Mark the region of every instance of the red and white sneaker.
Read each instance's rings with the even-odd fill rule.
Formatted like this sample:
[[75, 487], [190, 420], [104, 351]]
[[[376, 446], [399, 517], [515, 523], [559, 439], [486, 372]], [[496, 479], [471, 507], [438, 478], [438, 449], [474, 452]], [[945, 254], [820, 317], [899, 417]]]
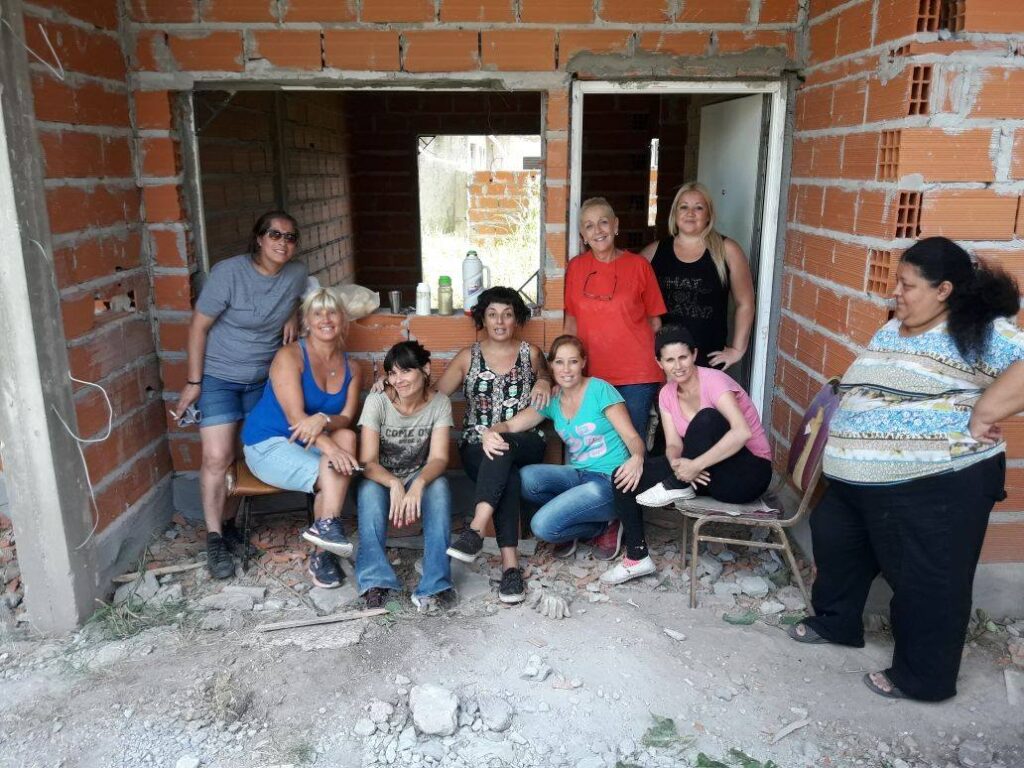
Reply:
[[600, 534], [589, 542], [592, 548], [593, 555], [595, 559], [605, 561], [614, 559], [620, 552], [623, 533], [623, 529], [621, 523], [617, 520], [610, 523], [603, 533]]
[[614, 585], [620, 584], [633, 579], [656, 573], [656, 566], [650, 555], [640, 560], [631, 560], [625, 557], [616, 566], [601, 574], [600, 581], [605, 584]]

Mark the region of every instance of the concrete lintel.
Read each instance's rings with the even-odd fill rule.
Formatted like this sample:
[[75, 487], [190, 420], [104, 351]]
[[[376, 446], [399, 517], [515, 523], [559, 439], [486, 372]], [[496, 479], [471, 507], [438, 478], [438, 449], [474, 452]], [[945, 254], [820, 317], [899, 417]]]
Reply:
[[24, 30], [20, 3], [6, 3], [8, 25], [0, 25], [0, 231], [6, 232], [0, 265], [0, 416], [5, 474], [29, 616], [35, 628], [46, 633], [71, 630], [92, 612], [97, 591], [91, 547], [82, 547], [93, 525], [86, 473], [76, 443], [55, 416], [59, 412], [73, 429], [76, 425], [65, 339], [59, 319], [61, 312], [51, 253], [50, 233], [24, 41], [13, 30]]

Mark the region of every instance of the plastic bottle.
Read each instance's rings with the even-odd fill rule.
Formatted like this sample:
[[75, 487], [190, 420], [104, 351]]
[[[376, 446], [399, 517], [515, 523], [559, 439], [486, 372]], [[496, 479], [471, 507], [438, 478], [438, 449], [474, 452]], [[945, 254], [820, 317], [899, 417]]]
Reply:
[[482, 263], [475, 250], [468, 251], [463, 263], [463, 278], [464, 310], [466, 314], [470, 314], [478, 299], [480, 294], [487, 286], [490, 275], [489, 268]]
[[441, 315], [453, 315], [453, 295], [452, 282], [450, 276], [443, 275], [439, 277], [438, 298], [438, 313]]
[[431, 315], [431, 293], [429, 285], [425, 282], [421, 282], [417, 284], [416, 293], [416, 315]]

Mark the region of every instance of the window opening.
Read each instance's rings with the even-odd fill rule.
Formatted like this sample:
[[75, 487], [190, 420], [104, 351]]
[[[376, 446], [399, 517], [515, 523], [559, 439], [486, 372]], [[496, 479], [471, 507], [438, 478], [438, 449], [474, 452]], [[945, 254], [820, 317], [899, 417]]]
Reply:
[[655, 227], [657, 222], [658, 202], [658, 178], [659, 144], [660, 140], [657, 138], [652, 138], [650, 144], [650, 161], [649, 184], [648, 207], [648, 219], [647, 223], [649, 227]]

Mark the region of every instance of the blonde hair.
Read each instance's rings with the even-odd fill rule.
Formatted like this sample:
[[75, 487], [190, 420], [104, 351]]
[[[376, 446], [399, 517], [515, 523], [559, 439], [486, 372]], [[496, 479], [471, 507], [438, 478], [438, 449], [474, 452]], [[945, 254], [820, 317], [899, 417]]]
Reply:
[[579, 210], [579, 220], [578, 225], [582, 225], [582, 219], [585, 211], [591, 208], [603, 207], [607, 209], [613, 219], [617, 217], [614, 210], [605, 197], [592, 197], [583, 201]]
[[725, 243], [725, 239], [715, 228], [715, 213], [711, 195], [704, 185], [693, 180], [681, 186], [674, 198], [669, 212], [668, 229], [673, 238], [678, 235], [677, 215], [682, 196], [687, 192], [696, 191], [704, 198], [708, 214], [708, 226], [699, 234], [711, 254], [714, 265], [723, 286], [727, 284], [727, 273]]
[[309, 326], [306, 321], [310, 314], [319, 311], [337, 311], [341, 318], [339, 339], [344, 339], [347, 335], [349, 324], [349, 318], [344, 304], [340, 296], [332, 287], [320, 287], [307, 294], [303, 299], [300, 309], [303, 324]]

